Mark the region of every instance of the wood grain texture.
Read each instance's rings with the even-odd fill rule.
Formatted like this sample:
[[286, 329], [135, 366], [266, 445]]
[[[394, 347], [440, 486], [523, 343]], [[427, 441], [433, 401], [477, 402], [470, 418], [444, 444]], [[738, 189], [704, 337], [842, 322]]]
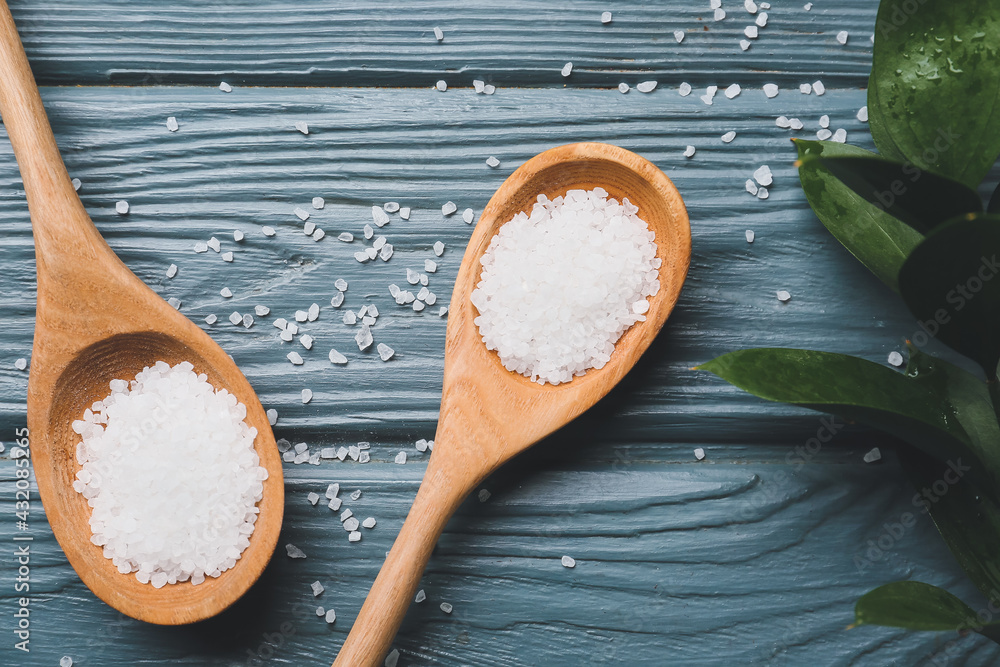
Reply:
[[[446, 303], [471, 229], [455, 217], [442, 218], [439, 207], [448, 199], [479, 212], [505, 177], [527, 158], [555, 144], [602, 139], [635, 151], [664, 169], [683, 194], [692, 221], [693, 255], [689, 280], [667, 327], [623, 384], [592, 410], [488, 480], [489, 503], [467, 502], [448, 526], [421, 584], [430, 598], [411, 610], [396, 641], [405, 665], [753, 664], [920, 665], [953, 638], [868, 628], [844, 632], [856, 597], [886, 581], [911, 577], [948, 587], [977, 607], [977, 598], [925, 517], [860, 572], [853, 560], [913, 506], [887, 440], [862, 428], [846, 427], [814, 457], [796, 453], [821, 425], [817, 414], [759, 401], [689, 368], [722, 352], [758, 344], [815, 347], [881, 360], [915, 329], [901, 304], [831, 239], [809, 210], [797, 185], [787, 133], [772, 126], [775, 115], [799, 116], [813, 132], [824, 112], [858, 144], [870, 144], [854, 114], [864, 102], [864, 91], [833, 90], [820, 98], [785, 92], [769, 102], [758, 89], [709, 107], [664, 88], [646, 96], [598, 90], [503, 90], [488, 98], [466, 91], [324, 90], [153, 88], [149, 89], [46, 89], [42, 92], [70, 172], [84, 181], [80, 196], [98, 227], [124, 262], [161, 295], [181, 298], [182, 309], [234, 356], [265, 403], [281, 413], [275, 434], [316, 447], [371, 441], [373, 463], [286, 466], [287, 513], [281, 543], [294, 542], [310, 556], [303, 561], [278, 556], [246, 598], [218, 619], [186, 628], [159, 628], [123, 619], [83, 588], [33, 505], [33, 652], [28, 663], [6, 643], [0, 644], [0, 664], [55, 664], [64, 653], [97, 665], [234, 665], [267, 653], [267, 664], [325, 665], [334, 657], [405, 515], [426, 465], [411, 442], [433, 436], [440, 396], [446, 320], [397, 308], [385, 288], [428, 259], [435, 239], [448, 245], [430, 285]], [[35, 297], [33, 252], [24, 195], [8, 145], [0, 140], [0, 224], [4, 228], [0, 344], [0, 434], [23, 425], [26, 375], [12, 368], [15, 358], [29, 356]], [[398, 352], [388, 364], [355, 349], [352, 329], [330, 308], [306, 329], [318, 339], [313, 352], [281, 345], [270, 321], [313, 303], [328, 304], [338, 276], [350, 281], [345, 308], [375, 302], [383, 314], [372, 332]], [[388, 264], [360, 265], [350, 256], [361, 245], [336, 242], [339, 231], [359, 233], [373, 204], [392, 200], [415, 207], [409, 223], [395, 218], [383, 230], [397, 250]], [[380, 523], [353, 546], [329, 509], [307, 505], [304, 495], [334, 481], [364, 491], [353, 510]], [[3, 459], [0, 472], [0, 536], [8, 545], [13, 534], [13, 463]], [[952, 665], [989, 665], [1000, 656], [992, 645], [971, 637], [961, 641]], [[310, 218], [329, 233], [319, 244], [304, 236], [292, 210], [320, 194], [329, 203]], [[204, 315], [249, 312], [258, 302], [273, 309], [251, 329], [203, 324]], [[743, 192], [743, 182], [764, 162], [776, 173], [770, 200], [760, 202]], [[232, 265], [191, 248], [213, 234], [237, 255]], [[5, 556], [0, 610], [14, 613], [12, 559]], [[860, 456], [876, 443], [888, 454], [884, 465], [865, 466]], [[330, 628], [311, 612], [318, 603], [336, 608], [339, 620]], [[349, 355], [347, 367], [332, 367], [325, 358], [331, 346]], [[283, 357], [290, 348], [304, 353], [306, 365], [294, 368]], [[578, 559], [577, 569], [565, 570], [557, 561], [565, 553]], [[133, 204], [129, 217], [113, 213], [121, 197]], [[709, 463], [693, 463], [694, 446], [706, 447]], [[316, 579], [329, 589], [317, 601], [308, 588]], [[181, 130], [170, 134], [163, 124], [167, 115], [177, 116]], [[308, 138], [291, 127], [298, 118], [310, 122]], [[773, 290], [791, 290], [792, 302], [778, 304]], [[297, 397], [304, 386], [316, 392], [308, 406]], [[404, 448], [411, 458], [403, 467], [390, 462]], [[171, 261], [181, 268], [172, 281], [162, 275]], [[718, 140], [727, 129], [739, 132], [732, 145]], [[278, 228], [274, 239], [259, 234], [262, 223]], [[691, 161], [680, 154], [688, 143], [700, 149]], [[491, 153], [503, 161], [496, 171], [483, 164]], [[233, 228], [248, 233], [241, 245], [230, 241]], [[449, 617], [436, 608], [442, 600], [456, 605]], [[224, 284], [236, 293], [232, 300], [217, 295]], [[748, 227], [758, 233], [752, 246], [742, 236]]]
[[[7, 4], [0, 0], [0, 110], [24, 184], [35, 244], [38, 292], [31, 368], [27, 399], [27, 421], [31, 434], [32, 470], [49, 512], [51, 530], [79, 576], [98, 597], [129, 616], [152, 623], [173, 625], [198, 621], [213, 616], [242, 596], [263, 572], [275, 548], [281, 525], [283, 501], [282, 464], [266, 414], [244, 375], [217, 343], [140, 281], [107, 246], [86, 213], [62, 161]], [[217, 389], [229, 391], [246, 409], [245, 421], [257, 435], [252, 440], [261, 466], [268, 470], [250, 543], [232, 569], [197, 586], [181, 583], [157, 590], [121, 573], [92, 541], [91, 508], [86, 498], [71, 489], [80, 466], [76, 452], [81, 439], [70, 427], [91, 405], [107, 396], [112, 379], [129, 379], [160, 360], [174, 365], [187, 361]]]
[[[708, 2], [603, 2], [543, 3], [521, 0], [499, 4], [482, 0], [458, 4], [441, 0], [389, 0], [380, 3], [303, 0], [293, 3], [226, 0], [211, 3], [183, 0], [168, 5], [124, 0], [17, 0], [10, 5], [42, 84], [218, 84], [220, 79], [245, 85], [430, 86], [443, 77], [452, 86], [469, 87], [475, 77], [500, 85], [558, 85], [610, 87], [657, 77], [662, 83], [686, 80], [696, 85], [775, 82], [791, 86], [813, 81], [821, 74], [827, 85], [858, 88], [866, 85], [871, 61], [870, 41], [878, 3], [867, 0], [848, 0], [834, 4], [818, 2], [808, 13], [800, 2], [772, 4], [768, 24], [748, 52], [739, 49], [744, 29], [754, 21], [737, 2], [727, 4], [728, 18], [716, 23]], [[840, 46], [834, 37], [842, 29], [852, 34], [848, 46]], [[566, 61], [574, 62], [573, 75], [567, 81], [559, 73]], [[601, 12], [613, 9], [614, 21], [607, 26], [600, 23]], [[436, 25], [444, 31], [445, 39], [438, 44], [432, 31]], [[675, 42], [674, 30], [686, 31], [684, 43]]]

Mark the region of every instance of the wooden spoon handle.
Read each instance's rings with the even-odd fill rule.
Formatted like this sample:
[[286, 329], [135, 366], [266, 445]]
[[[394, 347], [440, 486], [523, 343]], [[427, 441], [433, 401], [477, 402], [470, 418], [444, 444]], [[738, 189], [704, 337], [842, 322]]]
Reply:
[[334, 667], [375, 667], [381, 664], [404, 618], [435, 545], [449, 519], [477, 480], [455, 482], [445, 470], [437, 469], [433, 457], [403, 526], [384, 563], [341, 650], [334, 663]]

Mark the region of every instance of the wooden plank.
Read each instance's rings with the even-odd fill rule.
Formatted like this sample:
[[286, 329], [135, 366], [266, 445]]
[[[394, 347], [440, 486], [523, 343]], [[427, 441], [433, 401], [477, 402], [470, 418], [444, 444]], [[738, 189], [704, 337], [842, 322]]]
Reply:
[[[758, 345], [787, 345], [846, 351], [881, 361], [914, 327], [901, 304], [831, 239], [809, 210], [797, 185], [787, 133], [772, 124], [776, 114], [800, 116], [813, 132], [823, 112], [865, 144], [865, 127], [853, 117], [865, 93], [833, 89], [822, 98], [786, 92], [769, 102], [758, 89], [710, 106], [665, 89], [646, 96], [598, 90], [504, 90], [489, 99], [467, 91], [238, 89], [229, 95], [205, 88], [73, 88], [42, 91], [71, 172], [83, 180], [83, 201], [117, 253], [164, 297], [176, 296], [195, 322], [214, 312], [224, 323], [207, 328], [241, 365], [266, 405], [280, 410], [276, 435], [318, 446], [372, 441], [373, 463], [287, 467], [289, 502], [284, 537], [310, 554], [304, 562], [279, 556], [246, 600], [218, 619], [191, 628], [156, 628], [120, 618], [79, 584], [33, 506], [33, 664], [54, 664], [63, 653], [79, 656], [79, 664], [227, 665], [248, 663], [288, 621], [292, 628], [266, 664], [321, 665], [333, 658], [406, 512], [424, 467], [411, 441], [434, 434], [445, 320], [395, 307], [385, 287], [430, 256], [435, 239], [449, 246], [430, 285], [446, 304], [470, 227], [439, 212], [445, 200], [479, 211], [502, 179], [524, 160], [549, 146], [579, 140], [606, 140], [640, 152], [664, 168], [687, 199], [695, 238], [692, 272], [677, 311], [641, 366], [599, 407], [488, 482], [490, 503], [469, 502], [451, 524], [424, 580], [429, 602], [412, 610], [397, 642], [407, 664], [804, 664], [921, 664], [950, 638], [873, 629], [845, 630], [855, 598], [880, 583], [913, 576], [977, 599], [925, 516], [860, 573], [854, 559], [913, 506], [892, 453], [882, 467], [861, 464], [863, 450], [887, 440], [860, 428], [847, 429], [814, 457], [792, 458], [820, 426], [818, 415], [756, 400], [689, 368], [726, 350]], [[29, 356], [34, 303], [32, 247], [27, 214], [10, 148], [0, 139], [0, 216], [4, 325], [0, 333], [0, 434], [23, 425], [26, 375], [13, 369], [14, 358]], [[308, 329], [319, 341], [302, 368], [291, 367], [269, 321], [315, 302], [327, 305], [337, 277], [349, 280], [347, 308], [374, 301], [382, 314], [373, 334], [398, 350], [389, 364], [353, 348], [353, 331], [328, 307]], [[397, 250], [388, 264], [359, 265], [335, 235], [360, 232], [374, 205], [390, 199], [415, 208], [409, 223], [395, 218], [384, 230]], [[354, 511], [380, 520], [360, 545], [350, 545], [327, 509], [305, 505], [304, 495], [333, 481], [364, 492]], [[247, 232], [232, 264], [192, 251], [193, 243], [236, 230]], [[13, 463], [0, 462], [0, 541], [13, 543]], [[291, 211], [319, 194], [328, 204], [311, 218], [330, 234], [318, 244], [304, 236]], [[743, 181], [763, 162], [776, 173], [771, 199], [758, 202], [743, 191]], [[982, 640], [966, 639], [954, 664], [991, 665], [1000, 653]], [[341, 616], [331, 629], [315, 617], [308, 583], [320, 578], [329, 589], [321, 600]], [[225, 317], [268, 304], [273, 313], [248, 330], [230, 326]], [[344, 369], [325, 361], [331, 345], [351, 357]], [[7, 641], [0, 645], [0, 664], [22, 664]], [[0, 588], [0, 610], [13, 610], [12, 586]], [[114, 214], [114, 201], [125, 198], [133, 205], [128, 217]], [[692, 462], [693, 446], [706, 446], [710, 464]], [[557, 564], [564, 552], [580, 559], [574, 571]], [[403, 447], [412, 455], [405, 467], [390, 462]], [[308, 385], [316, 396], [304, 407], [297, 394]], [[782, 306], [773, 295], [789, 288], [794, 300]], [[295, 119], [309, 122], [309, 137], [293, 130]], [[164, 129], [167, 115], [178, 117], [180, 132]], [[727, 146], [718, 138], [730, 128], [740, 134]], [[272, 240], [260, 235], [262, 223], [279, 229]], [[491, 153], [503, 161], [498, 171], [483, 164]], [[691, 161], [680, 154], [687, 143], [700, 149]], [[436, 609], [441, 600], [456, 605], [451, 617]], [[163, 277], [170, 262], [181, 268], [174, 280]], [[758, 232], [753, 246], [742, 238], [747, 227]], [[224, 284], [237, 295], [229, 301], [217, 294]]]
[[[708, 2], [636, 2], [611, 5], [593, 0], [566, 4], [514, 0], [503, 4], [480, 0], [458, 4], [433, 0], [389, 0], [385, 2], [328, 3], [322, 0], [205, 3], [194, 0], [163, 3], [114, 0], [12, 0], [11, 6], [36, 73], [44, 84], [217, 84], [221, 78], [237, 84], [331, 86], [360, 85], [429, 87], [442, 77], [452, 86], [469, 86], [475, 77], [500, 85], [564, 85], [559, 71], [568, 60], [575, 64], [569, 85], [613, 87], [623, 80], [634, 83], [648, 77], [671, 83], [759, 85], [768, 80], [792, 86], [822, 77], [829, 85], [860, 87], [867, 83], [871, 41], [877, 2], [850, 0], [805, 12], [802, 3], [774, 3], [767, 25], [747, 53], [739, 49], [744, 29], [755, 20], [737, 3], [727, 3], [728, 19], [716, 23]], [[845, 29], [852, 35], [847, 47], [837, 44], [835, 35]], [[601, 25], [601, 11], [614, 9], [613, 23]], [[446, 38], [439, 44], [431, 31], [439, 25]], [[676, 43], [673, 31], [685, 30], [684, 43]]]

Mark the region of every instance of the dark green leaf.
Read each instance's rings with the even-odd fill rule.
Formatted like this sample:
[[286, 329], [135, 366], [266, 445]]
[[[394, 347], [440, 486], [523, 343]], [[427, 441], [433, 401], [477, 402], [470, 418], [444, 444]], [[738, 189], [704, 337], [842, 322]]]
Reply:
[[1000, 3], [980, 0], [949, 0], [945, 2], [882, 2], [877, 16], [873, 62], [869, 85], [869, 108], [870, 126], [877, 147], [884, 156], [901, 161], [909, 161], [921, 168], [943, 174], [974, 188], [981, 182], [1000, 154], [1000, 24]]
[[954, 180], [921, 170], [908, 163], [901, 163], [873, 157], [819, 157], [820, 162], [838, 179], [867, 201], [925, 234], [938, 225], [964, 214], [982, 212], [982, 202], [977, 192]]
[[857, 601], [855, 609], [855, 625], [876, 625], [924, 631], [956, 631], [969, 629], [976, 624], [976, 613], [958, 598], [943, 589], [925, 583], [913, 581], [901, 581], [884, 585], [869, 592]]
[[937, 228], [912, 252], [900, 270], [899, 281], [901, 294], [927, 336], [935, 337], [980, 364], [990, 379], [995, 378], [1000, 354], [1000, 280], [997, 275], [1000, 270], [1000, 218], [985, 216], [956, 220]]
[[922, 235], [906, 224], [869, 203], [835, 177], [820, 161], [808, 158], [853, 157], [877, 157], [873, 153], [848, 145], [831, 142], [795, 140], [800, 159], [799, 176], [806, 197], [817, 216], [838, 241], [891, 289], [898, 292], [898, 272], [909, 253], [923, 239]]
[[860, 421], [884, 430], [924, 449], [934, 456], [944, 460], [960, 451], [971, 457], [971, 439], [958, 419], [954, 409], [933, 385], [872, 362], [846, 355], [814, 351], [778, 348], [762, 348], [731, 352], [702, 365], [698, 369], [709, 371], [740, 388], [766, 400], [789, 403], [836, 414], [846, 419]]
[[987, 209], [987, 213], [995, 215], [1000, 215], [1000, 185], [999, 183], [990, 200]]

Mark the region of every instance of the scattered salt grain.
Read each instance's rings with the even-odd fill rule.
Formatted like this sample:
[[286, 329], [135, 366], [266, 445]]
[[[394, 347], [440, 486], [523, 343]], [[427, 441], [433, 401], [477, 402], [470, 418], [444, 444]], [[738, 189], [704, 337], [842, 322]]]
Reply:
[[224, 81], [219, 84], [219, 88], [222, 92], [229, 93], [233, 90], [231, 85]]
[[808, 83], [803, 83], [805, 84], [800, 84], [799, 88], [800, 92], [807, 95], [812, 93], [812, 85]]
[[747, 192], [754, 196], [756, 196], [758, 192], [758, 187], [752, 179], [748, 179], [745, 184], [745, 188]]
[[179, 310], [181, 306], [182, 302], [175, 297], [171, 297], [167, 299], [168, 304], [172, 306], [175, 310]]
[[687, 158], [690, 158], [694, 156], [696, 152], [696, 147], [690, 145], [685, 148], [683, 155]]
[[411, 212], [411, 207], [401, 207], [399, 211], [400, 218], [403, 220], [409, 220]]
[[239, 312], [235, 311], [229, 316], [229, 320], [233, 325], [238, 325], [242, 323], [242, 316]]
[[419, 604], [426, 600], [426, 594], [424, 589], [420, 589], [417, 593], [414, 599], [414, 602]]
[[877, 462], [881, 460], [882, 456], [879, 448], [875, 447], [865, 454], [863, 458], [864, 462], [869, 464]]
[[491, 168], [496, 168], [500, 166], [500, 162], [495, 156], [489, 156], [486, 161], [487, 166]]
[[859, 121], [864, 122], [868, 122], [868, 107], [867, 105], [858, 110], [856, 117]]
[[569, 77], [571, 75], [573, 67], [573, 62], [568, 62], [561, 68], [561, 76], [565, 77]]
[[812, 83], [812, 90], [815, 95], [820, 96], [824, 95], [826, 91], [825, 86], [820, 79]]
[[[608, 199], [605, 191], [599, 188], [592, 191], [572, 190], [553, 201], [541, 196], [529, 216], [521, 212], [501, 227], [481, 259], [482, 273], [471, 298], [480, 315], [474, 320], [488, 349], [497, 351], [505, 367], [541, 383], [565, 383], [590, 368], [601, 368], [610, 360], [615, 343], [632, 324], [646, 317], [633, 311], [633, 305], [659, 292], [654, 234], [637, 214], [638, 210], [631, 202]], [[562, 295], [561, 317], [552, 317], [551, 293]], [[543, 288], [534, 277], [542, 273], [548, 278]], [[563, 247], [562, 253], [552, 254], [551, 247]], [[511, 323], [511, 314], [517, 312], [519, 321]], [[594, 299], [599, 288], [604, 297]]]
[[362, 324], [361, 328], [355, 336], [355, 340], [360, 350], [362, 351], [368, 348], [373, 343], [373, 338], [369, 326], [366, 324]]
[[272, 426], [276, 425], [278, 420], [278, 414], [277, 410], [273, 409], [269, 409], [265, 412], [268, 419], [269, 424]]
[[752, 175], [759, 185], [766, 186], [770, 186], [773, 182], [773, 175], [768, 165], [763, 165], [756, 170]]
[[261, 230], [265, 237], [271, 237], [275, 236], [276, 232], [272, 227], [268, 226], [262, 226]]
[[205, 317], [205, 322], [210, 325], [215, 324], [218, 320], [217, 316], [213, 314], [209, 314], [209, 315]]
[[343, 522], [343, 527], [347, 532], [351, 532], [356, 531], [360, 526], [360, 521], [356, 518], [352, 517]]
[[488, 501], [491, 496], [491, 494], [487, 489], [483, 488], [478, 492], [477, 496], [480, 503], [484, 503]]
[[316, 608], [315, 612], [318, 617], [323, 617], [325, 614], [325, 608], [321, 606], [320, 606]]
[[722, 142], [727, 144], [732, 142], [736, 137], [736, 131], [730, 131], [723, 134], [721, 138]]
[[349, 232], [343, 232], [338, 235], [338, 240], [346, 243], [350, 243], [354, 241], [354, 235]]
[[813, 8], [813, 3], [811, 2], [807, 2], [803, 7], [804, 11], [809, 11]]
[[301, 365], [304, 363], [302, 358], [296, 351], [291, 351], [286, 355], [289, 361], [294, 365]]
[[262, 317], [266, 316], [270, 313], [270, 309], [266, 306], [262, 305], [258, 305], [254, 307], [255, 313], [258, 317]]
[[747, 243], [753, 243], [755, 239], [755, 234], [753, 230], [746, 230], [745, 232], [745, 236]]
[[73, 667], [73, 659], [69, 656], [64, 656], [60, 658], [59, 665], [61, 667]]
[[649, 93], [653, 91], [657, 86], [658, 82], [654, 80], [650, 80], [641, 82], [636, 85], [636, 89], [641, 93]]
[[442, 612], [446, 614], [451, 614], [453, 610], [453, 606], [448, 603], [444, 602], [439, 605]]
[[301, 401], [303, 404], [307, 404], [312, 400], [313, 394], [312, 390], [307, 388], [301, 391]]
[[437, 264], [434, 260], [426, 259], [424, 261], [424, 270], [428, 273], [435, 273], [437, 270]]
[[800, 119], [796, 118], [791, 118], [793, 119], [789, 119], [789, 127], [792, 129], [797, 131], [803, 129], [804, 125]]
[[444, 37], [444, 34], [440, 27], [434, 27], [433, 32], [436, 40], [439, 42], [443, 41]]
[[694, 451], [695, 458], [700, 461], [705, 459], [705, 452], [703, 448], [696, 448]]
[[399, 651], [397, 649], [393, 649], [386, 657], [383, 664], [383, 667], [397, 667], [398, 662], [400, 655]]
[[627, 94], [629, 92], [630, 88], [628, 84], [624, 82], [623, 82], [619, 84], [618, 85], [618, 91], [623, 94]]
[[178, 268], [176, 264], [170, 264], [166, 271], [165, 275], [169, 279], [173, 278], [177, 274]]
[[725, 19], [727, 14], [724, 9], [720, 8], [715, 8], [713, 17], [715, 21], [721, 21]]
[[846, 31], [841, 31], [837, 34], [836, 39], [838, 43], [842, 45], [846, 45], [848, 41], [849, 37], [849, 33], [845, 30]]
[[445, 245], [440, 241], [436, 241], [433, 245], [433, 251], [436, 256], [441, 257], [444, 251]]
[[756, 25], [761, 28], [766, 27], [769, 18], [767, 12], [761, 12], [755, 20]]
[[447, 91], [447, 83], [443, 80], [438, 80], [435, 85], [436, 90], [437, 90], [442, 92]]
[[754, 0], [745, 0], [744, 5], [747, 12], [754, 14], [758, 11], [758, 7]]
[[[333, 511], [337, 511], [341, 508], [343, 500], [335, 497], [330, 500], [328, 504], [328, 508]], [[338, 456], [342, 460], [344, 459]]]
[[830, 124], [830, 119], [828, 115], [822, 115], [819, 120], [819, 124], [821, 128], [828, 128]]
[[442, 215], [446, 216], [450, 216], [457, 211], [457, 206], [454, 202], [448, 201], [441, 207]]
[[128, 202], [124, 200], [121, 200], [116, 203], [115, 207], [118, 214], [122, 215], [126, 215], [129, 211], [129, 206]]
[[375, 517], [369, 517], [363, 520], [361, 524], [364, 528], [371, 529], [375, 527], [377, 523]]
[[378, 354], [382, 361], [387, 361], [392, 358], [394, 354], [394, 350], [390, 347], [383, 343], [378, 343], [377, 348]]
[[609, 11], [604, 11], [601, 15], [601, 24], [608, 24], [612, 22], [612, 13]]
[[718, 90], [718, 86], [713, 85], [706, 87], [706, 93], [699, 98], [707, 105], [712, 105], [715, 96]]
[[294, 207], [293, 212], [300, 220], [304, 222], [309, 219], [311, 213], [299, 207]]
[[728, 87], [725, 91], [725, 95], [728, 99], [732, 99], [740, 95], [741, 91], [741, 87], [738, 83], [734, 83]]
[[355, 501], [357, 501], [362, 495], [362, 493], [360, 489], [354, 491], [350, 494], [350, 498]]
[[249, 329], [253, 326], [254, 322], [253, 317], [249, 314], [244, 314], [242, 318], [242, 322], [244, 327]]
[[15, 368], [22, 371], [26, 369], [27, 365], [27, 360], [24, 358], [18, 358], [14, 363]]
[[397, 464], [406, 464], [406, 451], [400, 451], [395, 457], [394, 462]]
[[330, 609], [326, 611], [324, 618], [325, 622], [329, 624], [333, 624], [336, 619], [336, 613], [334, 609]]
[[829, 139], [833, 136], [833, 132], [828, 129], [820, 129], [816, 134], [818, 141], [825, 141]]
[[780, 302], [784, 303], [789, 301], [791, 297], [790, 293], [784, 290], [780, 290], [776, 292], [777, 298]]
[[753, 24], [745, 27], [744, 32], [745, 36], [749, 39], [756, 39], [758, 36], [759, 30], [757, 25]]
[[231, 263], [234, 259], [234, 253], [228, 251], [221, 254], [221, 258], [223, 261]]
[[166, 128], [171, 132], [176, 132], [179, 128], [178, 122], [175, 117], [172, 116], [167, 118], [166, 123]]
[[468, 208], [463, 211], [462, 217], [463, 221], [467, 224], [471, 224], [474, 219], [474, 212], [472, 208]]
[[759, 187], [757, 194], [758, 199], [764, 200], [768, 199], [769, 195], [769, 190], [765, 187]]
[[311, 505], [315, 506], [318, 504], [319, 496], [316, 492], [311, 492], [307, 494], [307, 500]]
[[679, 85], [678, 90], [679, 95], [683, 97], [690, 95], [692, 91], [692, 86], [688, 83], [684, 82]]
[[314, 581], [311, 585], [312, 592], [315, 598], [323, 593], [325, 589], [323, 585], [318, 581]]
[[843, 144], [847, 142], [847, 133], [845, 129], [841, 128], [836, 130], [831, 138], [831, 141]]
[[575, 559], [567, 555], [561, 556], [561, 563], [563, 567], [568, 568], [574, 568], [576, 564]]
[[303, 233], [308, 236], [312, 235], [316, 228], [315, 222], [307, 221], [303, 226]]
[[320, 210], [325, 207], [325, 201], [323, 197], [317, 197], [312, 198], [312, 205], [314, 209]]
[[309, 129], [308, 124], [304, 121], [296, 121], [294, 124], [294, 128], [304, 135], [309, 135]]
[[888, 356], [888, 363], [896, 367], [902, 366], [904, 360], [901, 354], [896, 351], [891, 351]]
[[240, 230], [234, 230], [233, 237], [235, 242], [240, 242], [244, 240], [245, 236], [244, 232]]
[[82, 181], [78, 178], [74, 178], [70, 181], [73, 186], [75, 191], [79, 191], [79, 190], [82, 185]]
[[740, 47], [742, 51], [748, 51], [751, 46], [751, 42], [745, 39], [741, 39], [739, 43]]
[[686, 35], [686, 33], [682, 30], [675, 30], [673, 33], [675, 39], [677, 43], [682, 43]]

